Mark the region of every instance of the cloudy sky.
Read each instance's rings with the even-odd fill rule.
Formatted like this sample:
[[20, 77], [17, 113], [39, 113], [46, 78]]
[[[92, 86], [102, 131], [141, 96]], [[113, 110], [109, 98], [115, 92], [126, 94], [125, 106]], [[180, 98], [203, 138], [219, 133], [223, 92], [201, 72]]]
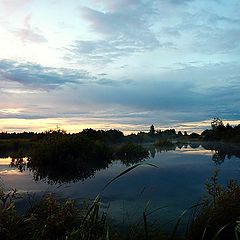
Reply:
[[159, 128], [173, 127], [189, 131], [199, 131], [209, 125], [210, 119], [219, 117], [233, 124], [238, 123], [240, 116], [240, 0], [70, 0], [0, 0], [0, 131], [22, 131], [27, 130], [42, 131], [58, 126], [72, 132], [77, 132], [89, 127], [100, 129], [116, 128], [126, 132], [145, 130], [152, 124]]

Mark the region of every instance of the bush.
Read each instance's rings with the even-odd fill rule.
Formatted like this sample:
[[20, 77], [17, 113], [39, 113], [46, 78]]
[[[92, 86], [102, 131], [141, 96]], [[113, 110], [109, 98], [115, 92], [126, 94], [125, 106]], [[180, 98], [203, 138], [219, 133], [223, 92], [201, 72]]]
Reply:
[[17, 195], [15, 190], [5, 194], [1, 189], [0, 194], [0, 239], [9, 240], [43, 240], [47, 239], [52, 240], [58, 239], [59, 240], [72, 239], [70, 240], [85, 239], [94, 240], [96, 239], [101, 240], [106, 239], [108, 228], [105, 215], [100, 213], [99, 209], [100, 203], [99, 199], [95, 201], [90, 207], [85, 207], [81, 209], [76, 208], [75, 203], [71, 200], [67, 200], [63, 203], [57, 200], [51, 195], [46, 195], [40, 202], [26, 210], [26, 213], [22, 215], [17, 214], [15, 200]]
[[208, 195], [204, 202], [203, 206], [199, 209], [196, 216], [193, 220], [190, 227], [188, 234], [188, 239], [193, 240], [203, 239], [205, 240], [209, 239], [213, 239], [214, 235], [221, 229], [222, 229], [219, 234], [218, 239], [235, 239], [235, 231], [236, 223], [240, 215], [240, 186], [235, 182], [237, 181], [230, 180], [227, 186], [224, 188], [217, 183], [217, 172], [211, 177], [211, 181], [206, 183], [206, 187]]

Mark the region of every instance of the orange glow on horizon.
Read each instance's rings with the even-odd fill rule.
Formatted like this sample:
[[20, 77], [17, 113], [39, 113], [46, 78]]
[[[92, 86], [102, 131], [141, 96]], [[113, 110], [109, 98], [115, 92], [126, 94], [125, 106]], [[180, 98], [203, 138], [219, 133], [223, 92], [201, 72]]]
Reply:
[[[149, 125], [143, 124], [133, 124], [111, 123], [109, 119], [104, 119], [84, 118], [86, 119], [78, 118], [53, 118], [31, 119], [2, 118], [4, 119], [0, 119], [0, 132], [27, 132], [31, 131], [36, 132], [43, 132], [52, 129], [60, 128], [65, 130], [70, 133], [74, 133], [82, 131], [84, 129], [90, 128], [98, 130], [102, 130], [117, 129], [121, 131], [125, 134], [137, 133], [141, 131], [145, 132], [149, 131]], [[155, 125], [155, 129], [165, 130], [173, 127], [176, 131], [186, 131], [189, 133], [194, 132], [201, 133], [205, 129], [210, 129], [211, 120], [204, 120], [206, 121], [194, 122], [185, 122], [185, 123], [168, 126], [161, 126]], [[232, 120], [228, 121], [223, 119], [223, 123], [226, 124], [235, 125], [240, 124], [240, 120]]]
[[122, 131], [127, 134], [138, 131], [147, 131], [148, 127], [141, 125], [121, 124], [108, 122], [106, 121], [101, 121], [97, 122], [91, 119], [77, 119], [57, 118], [35, 119], [22, 119], [8, 118], [6, 119], [0, 119], [0, 131], [7, 132], [21, 132], [25, 131], [42, 132], [52, 129], [60, 128], [65, 130], [70, 133], [74, 133], [82, 131], [84, 129], [90, 128], [100, 130], [118, 129]]

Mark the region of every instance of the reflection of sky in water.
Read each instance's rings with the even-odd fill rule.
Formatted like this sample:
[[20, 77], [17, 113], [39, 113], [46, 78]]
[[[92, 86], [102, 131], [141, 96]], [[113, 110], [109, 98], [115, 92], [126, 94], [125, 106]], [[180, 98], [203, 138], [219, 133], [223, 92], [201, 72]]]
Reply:
[[[106, 207], [110, 204], [109, 215], [114, 217], [118, 221], [122, 221], [126, 222], [134, 220], [141, 216], [146, 203], [150, 200], [150, 208], [154, 208], [166, 206], [168, 207], [161, 210], [156, 213], [165, 216], [161, 218], [163, 222], [167, 222], [187, 208], [199, 201], [204, 193], [204, 184], [207, 178], [210, 178], [213, 171], [216, 167], [220, 169], [219, 182], [224, 183], [231, 178], [239, 180], [240, 174], [240, 162], [238, 158], [234, 157], [230, 159], [226, 158], [223, 164], [217, 166], [212, 160], [212, 151], [201, 149], [189, 149], [182, 148], [175, 151], [156, 153], [155, 158], [151, 158], [144, 162], [152, 163], [158, 165], [159, 169], [147, 166], [139, 167], [113, 182], [104, 192], [102, 196], [103, 205]], [[77, 200], [81, 200], [94, 197], [100, 192], [106, 183], [121, 172], [127, 168], [118, 161], [112, 163], [108, 169], [98, 171], [93, 178], [88, 179], [83, 182], [64, 184], [57, 189], [58, 185], [50, 186], [43, 182], [33, 182], [32, 173], [25, 171], [21, 173], [16, 170], [10, 169], [5, 159], [0, 159], [0, 174], [2, 182], [6, 189], [15, 188], [22, 192], [38, 192], [55, 191], [60, 198], [72, 198]], [[132, 217], [129, 220], [127, 213]]]

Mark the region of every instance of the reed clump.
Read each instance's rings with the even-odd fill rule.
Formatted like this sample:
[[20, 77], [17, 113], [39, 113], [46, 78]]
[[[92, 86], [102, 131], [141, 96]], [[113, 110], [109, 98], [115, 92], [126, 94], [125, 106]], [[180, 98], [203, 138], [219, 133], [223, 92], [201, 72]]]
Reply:
[[187, 239], [192, 240], [205, 239], [203, 240], [214, 239], [234, 239], [238, 240], [239, 225], [240, 207], [240, 187], [235, 180], [230, 180], [227, 185], [224, 187], [218, 184], [218, 172], [215, 172], [211, 178], [211, 180], [207, 181], [206, 186], [207, 194], [200, 208], [197, 210], [196, 215], [193, 219], [187, 235]]

